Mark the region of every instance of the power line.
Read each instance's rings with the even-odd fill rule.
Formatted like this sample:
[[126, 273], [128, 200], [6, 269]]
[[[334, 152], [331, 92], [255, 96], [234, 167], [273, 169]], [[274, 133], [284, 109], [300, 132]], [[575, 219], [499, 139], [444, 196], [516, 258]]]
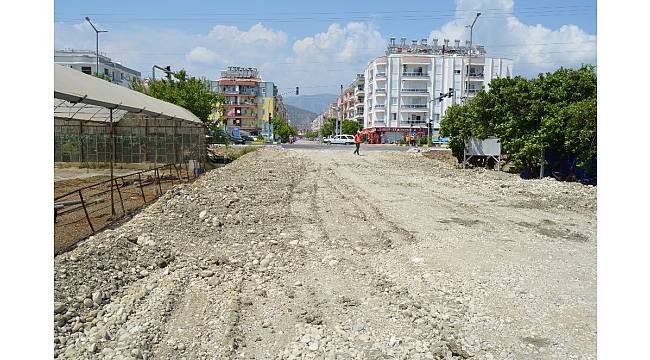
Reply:
[[[343, 16], [317, 17], [311, 16], [289, 17], [285, 16], [277, 17], [250, 17], [251, 13], [231, 13], [227, 14], [221, 13], [210, 14], [202, 13], [200, 17], [170, 17], [166, 16], [152, 17], [125, 17], [120, 21], [121, 15], [106, 13], [102, 15], [94, 14], [103, 23], [122, 23], [138, 21], [214, 21], [221, 17], [228, 17], [228, 21], [220, 21], [224, 23], [237, 23], [245, 21], [284, 22], [325, 21], [362, 21], [382, 19], [387, 20], [403, 20], [407, 21], [422, 20], [438, 20], [442, 19], [465, 20], [464, 16], [456, 16], [461, 12], [470, 10], [418, 10], [405, 10], [407, 11], [375, 12], [345, 12], [349, 14], [369, 14], [365, 16]], [[499, 9], [485, 9], [483, 18], [498, 18], [511, 16], [526, 17], [536, 17], [553, 16], [557, 14], [569, 16], [593, 14], [596, 10], [591, 6], [546, 7], [549, 10], [534, 10], [514, 11]], [[62, 19], [58, 17], [58, 21], [81, 21], [81, 18]], [[233, 20], [232, 16], [243, 16], [243, 18]], [[326, 15], [332, 14], [337, 15], [341, 12], [333, 13], [321, 12]], [[435, 17], [427, 14], [439, 14]], [[288, 13], [292, 14], [303, 14], [301, 13]], [[540, 8], [528, 8], [532, 9], [542, 9]]]

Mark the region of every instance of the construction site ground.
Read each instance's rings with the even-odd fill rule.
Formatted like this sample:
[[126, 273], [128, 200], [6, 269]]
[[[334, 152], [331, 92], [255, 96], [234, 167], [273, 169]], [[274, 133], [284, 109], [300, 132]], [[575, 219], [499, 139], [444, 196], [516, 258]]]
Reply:
[[54, 357], [69, 359], [260, 359], [272, 358], [345, 359], [596, 359], [596, 188], [551, 180], [522, 180], [515, 175], [481, 169], [465, 170], [415, 153], [374, 151], [356, 157], [349, 146], [326, 149], [259, 149], [190, 183], [175, 186], [124, 224], [95, 235], [54, 259]]

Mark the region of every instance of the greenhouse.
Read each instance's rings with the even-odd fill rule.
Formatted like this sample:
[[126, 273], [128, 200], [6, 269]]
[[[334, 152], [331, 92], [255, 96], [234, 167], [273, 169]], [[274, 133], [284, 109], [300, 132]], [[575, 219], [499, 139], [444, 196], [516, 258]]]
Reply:
[[187, 163], [192, 160], [202, 164], [205, 159], [205, 146], [206, 129], [200, 119], [184, 108], [175, 105], [60, 65], [54, 65], [55, 73], [54, 106], [54, 146], [55, 162], [75, 163], [111, 163], [111, 138], [114, 145], [114, 163], [136, 163], [169, 164]]

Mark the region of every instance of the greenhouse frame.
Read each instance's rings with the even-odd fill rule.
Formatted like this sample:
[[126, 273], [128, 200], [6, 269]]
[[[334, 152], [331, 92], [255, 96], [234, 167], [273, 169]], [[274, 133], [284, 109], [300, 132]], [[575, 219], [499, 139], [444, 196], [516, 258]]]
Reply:
[[201, 164], [205, 162], [206, 152], [206, 128], [199, 118], [184, 108], [146, 95], [60, 65], [55, 64], [54, 115], [54, 163], [78, 163], [83, 164], [111, 162], [111, 138], [114, 145], [114, 163], [167, 164], [177, 164], [191, 162]]

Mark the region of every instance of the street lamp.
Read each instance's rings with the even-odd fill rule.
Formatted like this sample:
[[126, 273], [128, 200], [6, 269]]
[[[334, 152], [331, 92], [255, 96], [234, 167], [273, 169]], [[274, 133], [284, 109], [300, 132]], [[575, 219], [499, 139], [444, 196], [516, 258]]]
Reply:
[[108, 32], [107, 30], [99, 30], [94, 26], [89, 17], [86, 16], [85, 19], [92, 27], [96, 33], [96, 74], [99, 74], [99, 62], [98, 43], [98, 37], [99, 33]]
[[469, 94], [470, 82], [470, 77], [469, 75], [471, 67], [472, 50], [472, 46], [473, 28], [478, 18], [481, 14], [481, 12], [477, 12], [476, 16], [474, 20], [470, 26], [470, 37], [469, 54], [469, 58], [467, 72], [467, 93], [465, 97], [467, 98]]

